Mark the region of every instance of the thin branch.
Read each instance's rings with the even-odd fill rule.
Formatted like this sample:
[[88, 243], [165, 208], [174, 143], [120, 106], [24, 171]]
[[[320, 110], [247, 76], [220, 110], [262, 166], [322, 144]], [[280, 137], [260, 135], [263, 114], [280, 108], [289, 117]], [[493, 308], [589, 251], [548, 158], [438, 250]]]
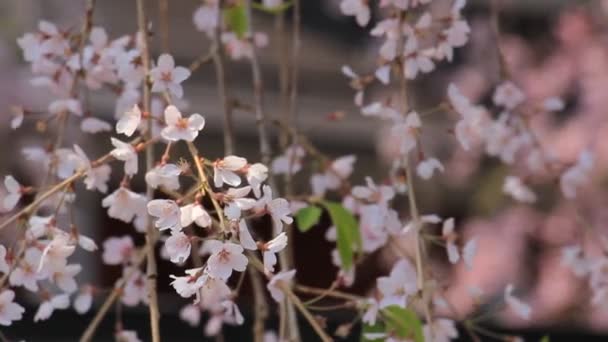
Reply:
[[254, 314], [255, 320], [253, 325], [254, 341], [257, 342], [264, 342], [265, 322], [268, 315], [268, 307], [261, 275], [255, 268], [251, 267], [248, 270], [250, 276], [254, 297], [254, 307], [255, 309]]
[[139, 252], [133, 265], [132, 268], [125, 276], [118, 279], [112, 291], [108, 296], [96, 314], [92, 321], [88, 325], [80, 339], [81, 342], [87, 342], [92, 340], [99, 325], [115, 301], [119, 298], [126, 283], [136, 271], [143, 263], [149, 249], [151, 249], [149, 245], [145, 245]]
[[169, 37], [169, 0], [158, 0], [159, 10], [159, 24], [160, 30], [161, 50], [163, 53], [167, 53], [170, 51], [169, 42], [170, 42]]
[[223, 1], [219, 0], [218, 3], [219, 8], [217, 20], [218, 24], [215, 30], [214, 29], [212, 48], [213, 55], [212, 56], [216, 74], [218, 96], [224, 113], [223, 118], [224, 152], [225, 155], [230, 155], [234, 154], [234, 134], [232, 112], [232, 108], [229, 101], [229, 93], [226, 78], [226, 72], [224, 62], [224, 54], [222, 48], [221, 38], [222, 22], [223, 17], [221, 8]]
[[324, 330], [319, 324], [318, 322], [306, 308], [302, 303], [298, 297], [293, 293], [290, 287], [286, 284], [281, 284], [281, 287], [291, 302], [295, 305], [298, 310], [307, 320], [322, 341], [326, 342], [333, 341], [333, 340]]
[[[156, 342], [160, 342], [160, 328], [159, 324], [160, 316], [158, 301], [157, 284], [157, 266], [156, 262], [155, 249], [158, 233], [154, 227], [148, 214], [146, 224], [146, 242], [148, 246], [147, 251], [147, 281], [146, 281], [149, 299], [149, 306], [150, 322], [152, 341]], [[149, 114], [151, 101], [149, 71], [150, 73], [150, 58], [148, 40], [148, 22], [145, 10], [145, 0], [137, 0], [137, 14], [138, 30], [141, 37], [141, 56], [145, 77], [143, 83], [143, 111]], [[153, 168], [154, 158], [154, 150], [152, 145], [146, 146], [146, 173]], [[145, 134], [145, 138], [151, 138], [153, 122], [150, 115], [147, 120], [147, 128]], [[154, 195], [154, 189], [146, 183], [146, 197], [148, 201], [152, 200]]]

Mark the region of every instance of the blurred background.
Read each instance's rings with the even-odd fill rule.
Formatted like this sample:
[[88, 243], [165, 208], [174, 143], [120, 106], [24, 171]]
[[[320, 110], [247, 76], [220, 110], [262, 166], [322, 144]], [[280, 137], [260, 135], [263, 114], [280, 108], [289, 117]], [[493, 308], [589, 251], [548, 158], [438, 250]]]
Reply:
[[[449, 173], [417, 185], [422, 212], [456, 218], [458, 232], [465, 236], [478, 236], [480, 248], [472, 271], [446, 264], [443, 249], [432, 249], [437, 271], [446, 275], [445, 297], [464, 315], [476, 310], [467, 292], [472, 285], [486, 292], [490, 305], [501, 298], [504, 285], [513, 281], [521, 291], [519, 296], [533, 307], [532, 321], [526, 322], [506, 313], [493, 316], [488, 325], [505, 332], [523, 335], [525, 340], [536, 341], [548, 333], [552, 341], [603, 340], [608, 336], [608, 307], [591, 306], [588, 284], [561, 264], [561, 247], [580, 242], [593, 254], [603, 253], [598, 239], [608, 230], [608, 182], [606, 170], [608, 159], [608, 123], [606, 119], [608, 76], [608, 1], [503, 0], [500, 13], [501, 46], [513, 78], [532, 101], [559, 95], [566, 103], [565, 111], [533, 117], [532, 126], [546, 148], [565, 164], [572, 164], [585, 147], [596, 153], [596, 167], [592, 185], [573, 202], [562, 201], [557, 185], [533, 179], [540, 200], [533, 206], [520, 206], [501, 192], [505, 175], [518, 172], [479, 152], [455, 149], [456, 141], [450, 130], [456, 117], [448, 113], [436, 113], [425, 119], [424, 151], [441, 159]], [[298, 127], [318, 148], [331, 156], [357, 155], [353, 184], [361, 184], [367, 174], [379, 181], [386, 179], [391, 160], [391, 144], [380, 122], [361, 116], [353, 101], [354, 92], [339, 68], [349, 64], [355, 71], [370, 72], [375, 67], [378, 42], [339, 11], [339, 0], [307, 0], [302, 2], [302, 39], [299, 63]], [[62, 28], [80, 27], [85, 1], [63, 0], [0, 1], [0, 108], [7, 113], [0, 118], [1, 154], [0, 174], [20, 174], [24, 184], [33, 184], [40, 175], [22, 156], [22, 147], [45, 145], [49, 136], [37, 133], [34, 122], [28, 122], [18, 131], [10, 130], [10, 105], [21, 105], [34, 110], [45, 109], [51, 96], [30, 84], [31, 74], [15, 41], [21, 34], [35, 30], [39, 19], [49, 20]], [[457, 50], [453, 64], [441, 63], [436, 71], [411, 83], [415, 108], [423, 111], [445, 100], [448, 82], [455, 82], [467, 96], [480, 103], [489, 104], [499, 77], [496, 39], [491, 28], [489, 0], [470, 0], [464, 12], [472, 28], [471, 42]], [[205, 132], [197, 142], [211, 160], [222, 155], [222, 112], [217, 94], [214, 69], [211, 64], [201, 67], [183, 84], [189, 112], [199, 112], [207, 118]], [[330, 220], [325, 221], [307, 234], [298, 233], [295, 248], [298, 276], [305, 284], [327, 288], [336, 274], [329, 255], [332, 247], [323, 237]], [[209, 50], [209, 41], [193, 27], [192, 14], [200, 2], [192, 0], [169, 1], [170, 50], [178, 65], [187, 65]], [[168, 274], [181, 272], [169, 262], [162, 262], [159, 280], [162, 334], [169, 340], [202, 340], [202, 328], [193, 328], [178, 319], [177, 312], [186, 303], [169, 288]], [[77, 220], [83, 233], [100, 241], [107, 236], [136, 235], [133, 228], [109, 218], [99, 204], [103, 195], [78, 189]], [[81, 317], [63, 310], [47, 322], [31, 323], [33, 309], [26, 312], [26, 319], [7, 330], [8, 336], [31, 336], [30, 341], [70, 340], [72, 329], [83, 330], [93, 313]], [[279, 51], [276, 40], [275, 21], [271, 15], [257, 13], [253, 23], [257, 30], [269, 33], [269, 45], [260, 51], [266, 94], [266, 108], [270, 116], [279, 116]], [[105, 27], [111, 39], [136, 31], [135, 1], [97, 0], [93, 24]], [[235, 110], [236, 154], [259, 161], [254, 114], [239, 109]], [[378, 251], [361, 266], [352, 291], [363, 294], [374, 286], [376, 277], [387, 273], [396, 255], [389, 250]], [[232, 97], [243, 103], [252, 103], [251, 77], [248, 62], [227, 62], [227, 82]], [[99, 253], [79, 255], [85, 266], [79, 282], [99, 283], [109, 287], [120, 274], [120, 269], [101, 266]], [[99, 156], [110, 149], [109, 134], [86, 135], [74, 125], [68, 132], [68, 142], [78, 142], [90, 155]], [[136, 329], [144, 341], [148, 339], [147, 309], [141, 306], [122, 313], [128, 329]], [[94, 115], [113, 120], [115, 95], [102, 91], [89, 98]], [[224, 339], [250, 339], [250, 326], [225, 329]], [[112, 338], [114, 317], [109, 314], [100, 330], [100, 340]], [[334, 327], [353, 318], [347, 312], [328, 315], [328, 325]], [[155, 29], [159, 11], [156, 1], [149, 1], [148, 13]], [[308, 191], [307, 177], [299, 177], [298, 189]], [[159, 55], [158, 39], [154, 39], [153, 57]], [[386, 90], [371, 88], [368, 98]], [[243, 301], [239, 304], [246, 313], [251, 302]], [[116, 177], [109, 183], [112, 190], [121, 181]], [[307, 340], [314, 340], [314, 335], [306, 330]], [[356, 328], [349, 340], [357, 340]], [[143, 182], [134, 189], [144, 190]]]

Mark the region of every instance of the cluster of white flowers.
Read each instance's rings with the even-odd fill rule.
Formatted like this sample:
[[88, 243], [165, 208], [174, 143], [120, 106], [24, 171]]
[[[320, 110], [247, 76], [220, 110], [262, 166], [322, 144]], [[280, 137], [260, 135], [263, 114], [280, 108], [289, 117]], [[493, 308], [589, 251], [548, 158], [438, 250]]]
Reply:
[[[270, 297], [282, 304], [289, 295], [291, 303], [298, 300], [291, 287], [297, 271], [278, 264], [278, 255], [288, 247], [288, 228], [293, 222], [292, 213], [313, 208], [318, 221], [324, 208], [334, 221], [324, 237], [337, 245], [330, 255], [338, 270], [335, 283], [318, 300], [334, 290], [354, 285], [358, 261], [387, 246], [400, 252], [389, 273], [377, 278], [371, 295], [354, 300], [365, 325], [376, 325], [390, 309], [411, 310], [415, 300], [428, 311], [422, 332], [428, 341], [446, 341], [459, 337], [453, 320], [448, 317], [433, 317], [429, 305], [447, 307], [432, 272], [427, 272], [426, 241], [445, 247], [445, 264], [468, 270], [474, 267], [479, 238], [459, 233], [454, 218], [441, 218], [438, 214], [419, 215], [413, 181], [427, 182], [440, 173], [448, 172], [438, 156], [428, 155], [422, 140], [426, 133], [424, 111], [417, 112], [405, 97], [407, 81], [434, 70], [440, 61], [453, 59], [454, 49], [467, 44], [471, 28], [461, 14], [467, 0], [395, 0], [381, 0], [378, 7], [385, 16], [370, 28], [370, 34], [380, 40], [377, 68], [368, 74], [359, 74], [346, 65], [341, 69], [355, 91], [354, 101], [363, 116], [389, 124], [388, 136], [395, 154], [385, 181], [365, 176], [365, 184], [350, 181], [356, 169], [357, 156], [350, 154], [333, 159], [322, 154], [304, 139], [290, 144], [268, 164], [252, 163], [242, 156], [226, 155], [211, 161], [197, 152], [195, 143], [205, 128], [206, 118], [197, 113], [183, 115], [183, 82], [190, 77], [192, 70], [178, 65], [167, 52], [148, 62], [146, 39], [141, 32], [111, 40], [103, 28], [94, 26], [75, 34], [42, 20], [36, 32], [26, 34], [17, 40], [34, 76], [31, 84], [46, 88], [54, 97], [43, 113], [58, 122], [78, 121], [82, 132], [116, 134], [109, 139], [110, 153], [92, 160], [78, 144], [66, 146], [61, 138], [55, 146], [23, 148], [22, 154], [48, 176], [41, 185], [25, 186], [10, 175], [4, 177], [3, 211], [21, 210], [13, 216], [22, 238], [8, 249], [0, 244], [0, 271], [3, 275], [0, 296], [0, 326], [21, 320], [25, 309], [15, 302], [15, 290], [21, 287], [37, 295], [40, 304], [33, 321], [49, 320], [54, 311], [73, 307], [80, 315], [89, 311], [99, 290], [92, 284], [80, 284], [75, 280], [83, 267], [72, 258], [78, 248], [91, 252], [97, 249], [95, 241], [80, 233], [73, 214], [77, 180], [82, 180], [87, 190], [105, 194], [101, 204], [110, 218], [132, 225], [136, 233], [147, 234], [146, 245], [138, 247], [134, 233], [123, 232], [102, 241], [102, 263], [121, 268], [122, 276], [115, 289], [122, 305], [132, 307], [151, 303], [147, 277], [142, 270], [143, 255], [155, 255], [158, 246], [160, 257], [184, 268], [182, 273], [158, 278], [169, 283], [181, 298], [195, 298], [180, 310], [180, 319], [198, 327], [205, 312], [208, 317], [204, 331], [209, 336], [218, 334], [224, 324], [241, 325], [245, 321], [236, 302], [241, 287], [231, 288], [237, 275], [251, 267], [263, 277]], [[448, 104], [438, 107], [458, 115], [453, 131], [462, 150], [479, 150], [508, 164], [524, 164], [526, 175], [508, 175], [501, 190], [519, 202], [534, 203], [537, 198], [526, 176], [556, 170], [563, 196], [574, 199], [591, 175], [595, 158], [586, 151], [571, 165], [555, 167], [552, 155], [541, 147], [522, 112], [529, 101], [515, 83], [507, 80], [495, 87], [492, 109], [475, 104], [452, 83], [447, 90]], [[268, 45], [267, 36], [248, 27], [243, 33], [230, 25], [226, 9], [244, 14], [243, 4], [223, 4], [218, 0], [205, 0], [193, 13], [194, 28], [204, 33], [233, 60], [254, 60], [255, 49]], [[594, 304], [605, 303], [608, 293], [608, 258], [583, 256], [581, 247], [575, 246], [563, 250], [563, 262], [580, 277], [588, 277]], [[108, 89], [116, 93], [115, 126], [106, 118], [93, 116], [80, 95], [80, 87], [89, 92]], [[307, 174], [308, 195], [283, 198], [267, 184], [271, 175], [299, 176]], [[359, 26], [368, 27], [375, 12], [368, 0], [342, 0], [339, 7], [345, 15], [354, 17]], [[502, 296], [507, 307], [520, 318], [530, 320], [532, 308], [513, 294], [514, 286], [508, 283]], [[401, 84], [400, 102], [392, 98], [368, 99], [367, 88], [377, 82], [382, 85]], [[166, 152], [142, 170], [140, 152], [161, 146]], [[14, 107], [11, 128], [16, 129], [34, 115], [23, 107]], [[535, 108], [549, 112], [563, 110], [562, 100], [551, 97]], [[111, 160], [120, 162], [122, 182], [110, 190]], [[115, 337], [121, 341], [140, 341], [135, 331], [119, 329]], [[260, 6], [269, 11], [292, 5], [280, 0], [264, 0]], [[268, 217], [273, 236], [252, 228]], [[367, 338], [398, 340], [387, 331], [369, 334]], [[409, 199], [409, 215], [402, 215], [397, 209], [403, 199]], [[145, 178], [147, 193], [138, 192], [135, 177]], [[416, 253], [401, 253], [400, 243], [415, 245]], [[32, 203], [23, 209], [18, 206], [29, 200], [29, 194], [36, 194]], [[179, 147], [187, 147], [189, 155], [178, 155]], [[337, 194], [341, 203], [328, 201]]]

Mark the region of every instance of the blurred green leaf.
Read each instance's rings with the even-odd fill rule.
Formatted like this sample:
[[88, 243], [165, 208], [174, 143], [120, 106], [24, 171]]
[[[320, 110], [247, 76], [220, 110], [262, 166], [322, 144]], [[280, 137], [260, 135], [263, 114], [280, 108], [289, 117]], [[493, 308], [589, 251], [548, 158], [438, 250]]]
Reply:
[[306, 232], [318, 223], [322, 213], [322, 209], [315, 206], [310, 206], [300, 209], [296, 214], [296, 220], [298, 228], [301, 232]]
[[385, 323], [387, 328], [387, 332], [393, 333], [402, 338], [406, 338], [411, 339], [416, 342], [424, 342], [424, 337], [422, 323], [416, 313], [412, 310], [393, 305], [382, 310]]
[[539, 342], [550, 342], [550, 336], [548, 335], [546, 335], [542, 337]]
[[224, 9], [224, 20], [230, 29], [236, 34], [238, 38], [243, 38], [246, 34], [249, 26], [247, 13], [246, 8], [242, 1], [228, 8]]
[[383, 333], [386, 331], [386, 327], [378, 320], [375, 325], [373, 325], [363, 324], [362, 328], [360, 341], [363, 342], [375, 342], [382, 341], [386, 338], [381, 338], [373, 339], [367, 338], [366, 335], [372, 333]]
[[342, 266], [346, 271], [350, 270], [353, 265], [354, 253], [356, 251], [361, 251], [361, 247], [362, 243], [358, 224], [356, 219], [350, 211], [343, 207], [340, 203], [328, 201], [322, 201], [321, 203], [328, 211], [332, 221], [336, 227], [337, 233], [337, 247], [342, 262]]

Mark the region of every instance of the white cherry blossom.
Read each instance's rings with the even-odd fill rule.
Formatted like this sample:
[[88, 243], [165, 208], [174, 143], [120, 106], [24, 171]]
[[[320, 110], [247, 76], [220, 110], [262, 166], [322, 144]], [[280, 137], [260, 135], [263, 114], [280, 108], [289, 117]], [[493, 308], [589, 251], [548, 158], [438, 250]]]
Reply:
[[94, 134], [102, 132], [108, 132], [112, 130], [112, 126], [105, 121], [98, 118], [92, 117], [87, 117], [81, 121], [80, 129], [84, 132]]
[[344, 15], [355, 16], [358, 24], [363, 27], [367, 25], [370, 20], [371, 16], [371, 12], [367, 2], [363, 0], [342, 0], [340, 4], [340, 9]]
[[427, 158], [418, 164], [416, 169], [417, 175], [426, 180], [430, 179], [433, 175], [435, 170], [442, 172], [444, 172], [444, 167], [438, 159], [434, 158]]
[[280, 303], [285, 299], [285, 295], [282, 286], [289, 286], [295, 276], [296, 270], [285, 271], [278, 273], [271, 278], [267, 285], [267, 288], [270, 293], [272, 298], [278, 303]]
[[168, 54], [162, 54], [158, 59], [157, 66], [150, 71], [153, 81], [152, 92], [164, 92], [166, 91], [178, 98], [182, 98], [183, 94], [183, 90], [181, 83], [189, 77], [191, 73], [187, 68], [179, 66], [175, 68], [175, 63], [173, 57]]
[[173, 230], [181, 230], [181, 213], [180, 208], [175, 201], [172, 200], [156, 199], [151, 201], [147, 205], [148, 213], [152, 216], [157, 218], [155, 225], [160, 230], [172, 229]]
[[224, 280], [228, 279], [234, 270], [241, 272], [245, 270], [248, 263], [248, 259], [243, 253], [243, 247], [240, 246], [231, 242], [223, 242], [215, 240], [208, 241], [211, 253], [212, 253], [207, 262], [209, 274], [214, 277]]
[[49, 319], [53, 313], [57, 309], [66, 309], [70, 306], [69, 296], [66, 294], [60, 294], [53, 297], [41, 303], [34, 317], [34, 322], [43, 321]]
[[14, 302], [15, 294], [12, 290], [3, 290], [0, 294], [0, 325], [6, 326], [10, 326], [13, 321], [18, 321], [22, 319], [23, 314], [25, 310], [22, 306]]
[[3, 208], [6, 210], [11, 210], [15, 208], [21, 197], [23, 192], [22, 190], [22, 186], [17, 182], [13, 176], [7, 175], [4, 179], [4, 185], [8, 193], [3, 199]]
[[165, 248], [167, 252], [170, 257], [171, 262], [176, 263], [181, 263], [186, 261], [190, 254], [191, 248], [190, 238], [182, 232], [172, 231], [170, 236], [165, 242]]
[[159, 165], [155, 167], [151, 170], [146, 173], [145, 178], [147, 184], [152, 188], [156, 189], [160, 186], [168, 190], [176, 190], [180, 188], [179, 180], [179, 176], [182, 171], [180, 167], [174, 164], [167, 164], [163, 165]]
[[276, 254], [283, 250], [287, 245], [288, 238], [285, 232], [281, 232], [281, 233], [271, 240], [262, 246], [261, 250], [263, 251], [263, 261], [266, 272], [273, 273], [274, 271], [274, 266], [277, 261]]
[[408, 297], [415, 294], [418, 290], [417, 283], [417, 275], [415, 269], [407, 259], [400, 259], [393, 267], [389, 276], [381, 277], [377, 278], [377, 286], [382, 296], [379, 307], [384, 308], [391, 305], [397, 305], [404, 308], [407, 304]]
[[135, 248], [134, 242], [130, 236], [125, 236], [121, 237], [113, 237], [106, 239], [103, 243], [103, 250], [102, 259], [104, 264], [111, 265], [115, 265], [124, 264], [130, 262], [133, 256], [134, 256]]
[[248, 182], [251, 187], [256, 198], [259, 198], [261, 195], [261, 186], [263, 182], [267, 179], [268, 175], [268, 168], [264, 165], [260, 163], [255, 163], [246, 167], [247, 171], [246, 174], [246, 178]]
[[218, 160], [213, 163], [214, 172], [214, 176], [213, 178], [215, 187], [222, 187], [224, 183], [225, 183], [231, 186], [239, 186], [241, 183], [241, 177], [235, 172], [244, 168], [247, 164], [247, 160], [244, 158], [231, 155], [219, 160]]
[[127, 175], [131, 176], [135, 175], [138, 171], [138, 155], [136, 150], [132, 144], [126, 143], [115, 138], [111, 137], [111, 142], [114, 148], [110, 153], [113, 157], [117, 159], [125, 162], [124, 167], [124, 171]]
[[513, 176], [506, 176], [503, 186], [503, 192], [509, 195], [514, 199], [523, 203], [534, 203], [536, 200], [536, 196], [534, 192], [530, 188], [525, 185], [519, 177]]
[[139, 126], [141, 121], [142, 116], [142, 112], [136, 103], [131, 109], [125, 112], [116, 124], [116, 133], [123, 134], [127, 136], [132, 136], [135, 131]]
[[509, 81], [505, 81], [497, 87], [493, 96], [493, 102], [498, 106], [504, 106], [507, 110], [511, 110], [523, 103], [526, 99], [525, 95], [513, 82]]
[[210, 227], [212, 223], [212, 219], [206, 210], [198, 203], [193, 203], [184, 206], [180, 208], [180, 223], [182, 227], [186, 227], [194, 222], [199, 226], [205, 228]]
[[505, 289], [504, 296], [504, 300], [507, 305], [512, 311], [514, 313], [520, 318], [526, 320], [530, 320], [532, 311], [530, 306], [519, 299], [513, 295], [514, 287], [512, 284], [508, 284]]
[[182, 117], [181, 112], [173, 105], [169, 105], [164, 112], [164, 119], [167, 126], [161, 130], [161, 136], [168, 141], [177, 141], [182, 140], [190, 142], [194, 141], [198, 135], [199, 131], [203, 129], [205, 125], [205, 119], [200, 114], [196, 113], [191, 115], [187, 118]]
[[283, 223], [287, 224], [291, 224], [293, 222], [293, 218], [291, 216], [291, 211], [289, 203], [286, 199], [280, 198], [272, 199], [272, 190], [269, 185], [264, 185], [262, 189], [263, 189], [263, 196], [255, 206], [265, 208], [267, 212], [271, 215], [274, 224], [278, 230], [282, 230], [283, 226]]
[[244, 248], [250, 250], [256, 250], [258, 249], [257, 245], [250, 232], [244, 219], [243, 219], [239, 221], [238, 228], [238, 233], [240, 245]]
[[108, 208], [108, 215], [112, 218], [119, 219], [129, 224], [134, 219], [136, 215], [142, 215], [142, 209], [145, 210], [146, 197], [140, 194], [135, 193], [124, 187], [120, 187], [102, 200], [102, 206]]

